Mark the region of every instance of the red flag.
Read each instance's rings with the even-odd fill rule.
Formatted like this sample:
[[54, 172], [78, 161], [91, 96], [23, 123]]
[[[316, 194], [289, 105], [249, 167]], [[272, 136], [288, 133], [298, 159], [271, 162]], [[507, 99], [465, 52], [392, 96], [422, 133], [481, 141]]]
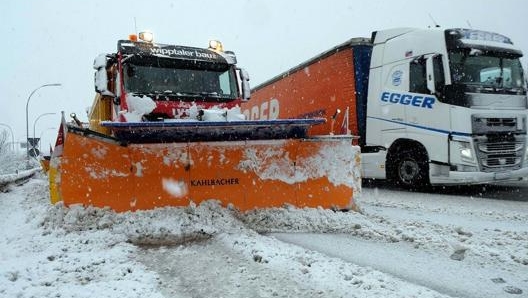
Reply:
[[52, 155], [53, 157], [62, 156], [64, 142], [65, 136], [65, 132], [66, 126], [65, 122], [64, 112], [62, 112], [61, 121], [56, 142], [55, 144], [55, 148]]

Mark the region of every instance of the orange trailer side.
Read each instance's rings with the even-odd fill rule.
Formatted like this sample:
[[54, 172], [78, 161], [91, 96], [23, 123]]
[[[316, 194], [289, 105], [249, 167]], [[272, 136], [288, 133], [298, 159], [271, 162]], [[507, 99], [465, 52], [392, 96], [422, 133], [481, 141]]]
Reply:
[[[325, 124], [312, 127], [310, 131], [310, 135], [322, 135], [331, 133], [340, 134], [346, 132], [341, 129], [343, 123], [347, 123], [345, 115], [348, 107], [349, 112], [348, 119], [357, 119], [356, 110], [352, 108], [356, 101], [356, 90], [354, 73], [353, 52], [351, 48], [344, 47], [319, 56], [255, 88], [252, 92], [251, 100], [243, 104], [242, 108], [244, 113], [249, 120], [264, 119], [307, 118], [322, 117], [327, 119]], [[358, 129], [356, 121], [349, 121], [349, 129], [353, 135], [358, 135]], [[337, 110], [341, 112], [336, 114]]]

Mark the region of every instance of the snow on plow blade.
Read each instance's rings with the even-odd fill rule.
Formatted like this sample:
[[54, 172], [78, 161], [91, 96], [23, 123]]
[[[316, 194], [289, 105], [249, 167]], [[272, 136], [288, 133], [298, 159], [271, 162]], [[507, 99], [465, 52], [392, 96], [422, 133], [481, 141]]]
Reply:
[[52, 202], [64, 201], [65, 205], [80, 204], [111, 208], [117, 211], [133, 211], [168, 206], [187, 206], [191, 201], [195, 203], [210, 199], [219, 200], [225, 206], [231, 204], [241, 210], [281, 206], [288, 204], [300, 207], [316, 207], [346, 209], [353, 207], [353, 195], [360, 189], [359, 164], [359, 153], [356, 147], [351, 145], [351, 136], [297, 138], [246, 140], [157, 143], [146, 143], [146, 139], [138, 143], [124, 142], [79, 128], [67, 130], [62, 157], [52, 162], [54, 177], [50, 177]]

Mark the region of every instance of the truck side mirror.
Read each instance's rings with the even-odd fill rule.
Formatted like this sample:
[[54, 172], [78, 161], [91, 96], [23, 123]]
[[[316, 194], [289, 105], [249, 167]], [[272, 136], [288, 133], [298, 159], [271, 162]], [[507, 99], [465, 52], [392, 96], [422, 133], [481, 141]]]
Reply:
[[96, 71], [94, 75], [94, 81], [95, 91], [103, 95], [108, 95], [113, 96], [113, 94], [108, 88], [108, 80], [106, 67], [107, 61], [107, 54], [99, 54], [94, 60], [94, 64], [93, 66]]
[[249, 83], [249, 79], [250, 80], [248, 72], [244, 69], [238, 69], [238, 73], [240, 78], [241, 83], [242, 99], [242, 100], [247, 101], [250, 99], [251, 95], [250, 96], [251, 91]]

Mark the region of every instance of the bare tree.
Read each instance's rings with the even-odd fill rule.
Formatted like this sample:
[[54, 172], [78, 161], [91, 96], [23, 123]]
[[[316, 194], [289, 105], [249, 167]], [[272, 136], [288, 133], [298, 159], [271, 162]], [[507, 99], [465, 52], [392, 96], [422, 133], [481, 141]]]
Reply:
[[11, 138], [8, 138], [10, 135], [7, 130], [0, 130], [0, 175], [7, 174], [12, 174], [18, 171], [26, 169], [27, 165], [25, 161], [25, 154], [17, 153], [13, 148], [10, 142]]
[[9, 150], [8, 136], [8, 132], [5, 130], [1, 130], [0, 133], [0, 155], [4, 156]]

